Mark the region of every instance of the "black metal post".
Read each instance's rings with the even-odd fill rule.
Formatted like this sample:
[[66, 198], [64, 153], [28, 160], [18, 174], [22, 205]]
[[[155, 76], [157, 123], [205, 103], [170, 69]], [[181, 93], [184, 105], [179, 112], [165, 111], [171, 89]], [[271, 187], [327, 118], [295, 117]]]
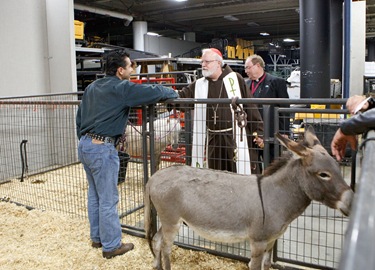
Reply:
[[330, 1], [324, 0], [300, 0], [300, 31], [301, 63], [301, 98], [330, 98], [330, 35], [329, 31], [330, 27]]
[[343, 90], [344, 98], [349, 98], [350, 94], [349, 92], [350, 88], [350, 51], [351, 35], [350, 33], [351, 29], [350, 24], [351, 26], [351, 0], [344, 0], [344, 68], [343, 79], [344, 77], [343, 84]]
[[144, 183], [147, 183], [148, 179], [148, 161], [147, 154], [148, 150], [147, 137], [149, 134], [147, 128], [147, 110], [146, 106], [142, 106], [142, 143], [143, 147], [142, 152], [143, 157], [144, 179]]
[[[151, 105], [148, 107], [149, 123], [149, 128], [148, 133], [150, 140], [150, 152], [149, 150], [150, 156], [150, 161], [151, 175], [153, 175], [156, 171], [155, 149], [155, 141], [154, 124], [155, 116], [154, 118], [155, 105]], [[147, 151], [146, 153], [146, 158], [147, 156]]]
[[188, 108], [185, 112], [184, 116], [185, 118], [185, 137], [186, 161], [186, 165], [187, 165], [191, 166], [192, 156], [192, 111], [189, 109]]
[[274, 142], [273, 141], [273, 138], [270, 138], [270, 114], [271, 106], [269, 105], [263, 105], [263, 116], [264, 130], [263, 141], [264, 139], [263, 158], [264, 168], [267, 168], [270, 162], [270, 143]]
[[343, 0], [331, 0], [330, 24], [330, 39], [331, 37], [330, 44], [330, 79], [339, 79], [342, 83], [342, 58], [343, 36]]

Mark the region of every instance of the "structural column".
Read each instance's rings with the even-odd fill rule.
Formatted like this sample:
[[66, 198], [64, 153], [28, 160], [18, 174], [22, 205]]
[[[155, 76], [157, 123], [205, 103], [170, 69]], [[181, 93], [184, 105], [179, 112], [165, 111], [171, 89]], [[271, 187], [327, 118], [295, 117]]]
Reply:
[[343, 49], [342, 51], [343, 45], [343, 0], [331, 0], [330, 25], [330, 38], [331, 36], [330, 45], [330, 79], [339, 79], [342, 83], [342, 67]]
[[344, 92], [344, 99], [353, 95], [359, 95], [363, 94], [363, 82], [365, 73], [365, 69], [366, 33], [366, 1], [353, 1], [349, 3], [350, 5], [350, 34], [349, 38], [350, 44], [348, 50], [350, 54], [349, 65], [350, 74], [349, 75], [349, 92], [347, 93]]
[[300, 0], [300, 39], [301, 67], [301, 98], [330, 98], [330, 18], [330, 1], [324, 0]]
[[144, 35], [147, 34], [147, 22], [145, 21], [134, 21], [132, 22], [133, 28], [133, 46], [135, 50], [144, 51], [145, 49], [145, 40]]

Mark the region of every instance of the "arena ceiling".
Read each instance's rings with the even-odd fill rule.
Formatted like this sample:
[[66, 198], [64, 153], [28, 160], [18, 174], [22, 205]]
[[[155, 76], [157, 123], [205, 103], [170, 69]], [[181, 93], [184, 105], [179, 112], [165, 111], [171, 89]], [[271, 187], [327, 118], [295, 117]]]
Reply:
[[[148, 31], [155, 32], [164, 37], [183, 39], [184, 32], [195, 32], [196, 41], [202, 43], [208, 43], [215, 39], [231, 39], [240, 38], [248, 40], [281, 40], [285, 38], [299, 39], [299, 0], [232, 0], [228, 1], [212, 0], [205, 1], [197, 0], [178, 1], [174, 0], [141, 0], [137, 1], [129, 0], [74, 0], [75, 5], [82, 5], [96, 9], [112, 11], [132, 16], [134, 21], [147, 21]], [[133, 30], [131, 22], [111, 16], [75, 9], [75, 19], [85, 22], [85, 34], [88, 38], [95, 36], [103, 41], [125, 47], [133, 47]], [[375, 38], [375, 0], [366, 0], [366, 28], [367, 38]], [[269, 36], [260, 36], [264, 32], [269, 33]]]

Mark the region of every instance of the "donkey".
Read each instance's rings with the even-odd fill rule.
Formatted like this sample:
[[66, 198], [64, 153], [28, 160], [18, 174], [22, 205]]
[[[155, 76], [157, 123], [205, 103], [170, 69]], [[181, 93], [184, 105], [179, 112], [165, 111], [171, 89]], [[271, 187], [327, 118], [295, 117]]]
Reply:
[[[251, 256], [249, 266], [251, 270], [269, 269], [271, 265], [271, 254], [274, 243], [285, 231], [290, 223], [301, 214], [313, 200], [321, 202], [329, 207], [340, 210], [345, 215], [349, 215], [353, 193], [342, 177], [338, 163], [325, 150], [316, 136], [313, 129], [309, 127], [305, 132], [304, 141], [296, 142], [276, 133], [277, 138], [288, 150], [287, 155], [274, 162], [262, 175], [240, 175], [235, 173], [196, 168], [183, 165], [169, 167], [155, 173], [150, 179], [146, 186], [145, 193], [145, 225], [146, 237], [154, 257], [154, 268], [163, 270], [162, 261], [166, 270], [171, 270], [170, 255], [173, 242], [182, 222], [184, 222], [197, 233], [203, 237], [212, 241], [231, 243], [248, 240], [250, 244]], [[159, 230], [155, 232], [151, 223], [151, 212], [153, 205], [156, 210], [161, 223]]]
[[[166, 117], [167, 118], [159, 118], [154, 121], [154, 137], [155, 147], [154, 151], [155, 155], [156, 167], [158, 169], [160, 164], [161, 158], [161, 153], [169, 143], [174, 147], [178, 144], [178, 139], [181, 128], [179, 119]], [[128, 124], [126, 129], [126, 133], [127, 139], [126, 138], [127, 151], [130, 156], [137, 156], [139, 157], [143, 155], [143, 151], [142, 126], [136, 126]], [[147, 131], [149, 128], [149, 123], [147, 123]], [[148, 155], [150, 154], [148, 151]], [[148, 142], [149, 144], [149, 137]]]

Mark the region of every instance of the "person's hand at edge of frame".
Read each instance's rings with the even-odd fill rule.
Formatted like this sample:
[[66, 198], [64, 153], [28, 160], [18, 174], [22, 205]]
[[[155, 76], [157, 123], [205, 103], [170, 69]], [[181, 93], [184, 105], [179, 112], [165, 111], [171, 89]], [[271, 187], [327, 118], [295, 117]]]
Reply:
[[354, 150], [357, 148], [357, 140], [356, 135], [347, 135], [343, 134], [340, 128], [336, 131], [331, 143], [331, 147], [332, 155], [339, 161], [341, 161], [345, 155], [346, 147], [349, 142], [351, 148]]
[[347, 108], [352, 115], [356, 114], [356, 113], [365, 111], [368, 109], [369, 105], [368, 100], [370, 99], [365, 96], [361, 95], [354, 95], [347, 100], [346, 105]]

